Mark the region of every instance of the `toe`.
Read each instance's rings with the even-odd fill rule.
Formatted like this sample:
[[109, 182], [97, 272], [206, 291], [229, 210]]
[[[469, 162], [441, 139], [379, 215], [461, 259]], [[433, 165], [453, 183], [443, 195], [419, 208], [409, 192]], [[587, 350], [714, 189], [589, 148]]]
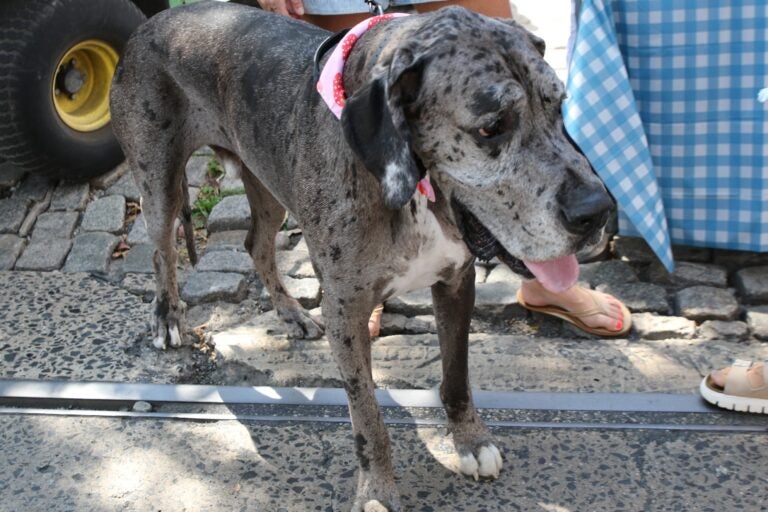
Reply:
[[480, 476], [486, 478], [498, 478], [501, 468], [501, 456], [499, 450], [493, 445], [481, 447], [478, 453], [479, 469], [478, 471]]
[[468, 476], [472, 476], [475, 480], [479, 480], [479, 467], [478, 462], [473, 453], [468, 453], [460, 456], [460, 466], [459, 468], [461, 473]]

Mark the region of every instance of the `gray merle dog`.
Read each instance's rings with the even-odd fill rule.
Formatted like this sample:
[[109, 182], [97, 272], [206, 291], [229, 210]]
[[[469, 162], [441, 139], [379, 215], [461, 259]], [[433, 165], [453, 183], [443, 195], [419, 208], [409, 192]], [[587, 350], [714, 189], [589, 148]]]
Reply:
[[[556, 260], [598, 240], [613, 203], [586, 160], [563, 134], [560, 110], [564, 86], [543, 59], [543, 42], [511, 21], [484, 17], [457, 7], [381, 22], [361, 36], [349, 54], [342, 81], [348, 97], [339, 121], [319, 97], [313, 77], [313, 55], [330, 33], [299, 21], [232, 4], [204, 3], [163, 12], [142, 25], [129, 41], [113, 82], [111, 105], [114, 129], [140, 188], [149, 235], [155, 245], [157, 291], [152, 323], [157, 348], [182, 344], [184, 305], [178, 294], [173, 225], [181, 214], [190, 234], [184, 163], [196, 148], [210, 144], [230, 167], [239, 168], [251, 209], [252, 223], [245, 245], [291, 337], [317, 338], [326, 332], [347, 391], [359, 469], [355, 510], [400, 510], [388, 435], [375, 397], [367, 319], [375, 304], [413, 289], [431, 286], [443, 366], [441, 394], [463, 474], [497, 478], [503, 459], [473, 406], [468, 377], [468, 334], [474, 299], [474, 259], [497, 256], [506, 262]], [[302, 228], [321, 287], [324, 327], [315, 322], [286, 291], [276, 269], [274, 239], [288, 209]], [[434, 202], [416, 192], [417, 184], [427, 174], [434, 189]]]

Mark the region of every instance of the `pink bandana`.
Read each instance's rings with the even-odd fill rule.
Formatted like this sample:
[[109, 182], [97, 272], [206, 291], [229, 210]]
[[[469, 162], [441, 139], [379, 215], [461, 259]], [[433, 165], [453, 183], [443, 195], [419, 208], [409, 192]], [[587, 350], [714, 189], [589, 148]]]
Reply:
[[[339, 119], [346, 100], [346, 94], [343, 88], [343, 69], [348, 56], [356, 42], [362, 34], [380, 22], [385, 20], [408, 15], [404, 13], [393, 13], [369, 18], [351, 28], [334, 49], [327, 61], [320, 75], [317, 85], [317, 90], [334, 115]], [[428, 175], [417, 183], [417, 190], [431, 201], [435, 202], [435, 196]]]

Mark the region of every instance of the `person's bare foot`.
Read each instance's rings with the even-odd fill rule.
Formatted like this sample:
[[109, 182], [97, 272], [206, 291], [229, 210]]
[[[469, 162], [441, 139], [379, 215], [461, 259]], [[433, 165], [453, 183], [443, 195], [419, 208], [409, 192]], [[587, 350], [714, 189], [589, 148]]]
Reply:
[[381, 323], [381, 319], [383, 312], [383, 304], [378, 304], [373, 310], [369, 319], [368, 324], [369, 334], [371, 338], [379, 337], [380, 332]]
[[535, 306], [546, 306], [551, 305], [559, 307], [569, 312], [576, 313], [585, 311], [595, 308], [597, 300], [605, 303], [610, 314], [596, 314], [582, 317], [581, 321], [587, 326], [595, 328], [602, 328], [612, 331], [621, 331], [624, 327], [624, 316], [620, 301], [611, 295], [596, 291], [585, 289], [577, 284], [562, 293], [554, 293], [547, 290], [536, 280], [524, 281], [521, 290], [522, 296], [526, 303]]
[[[764, 385], [763, 374], [763, 370], [764, 362], [756, 362], [745, 371], [751, 387], [758, 388]], [[712, 371], [710, 374], [711, 381], [720, 388], [724, 388], [725, 386], [727, 376], [731, 369], [731, 367], [721, 369]]]

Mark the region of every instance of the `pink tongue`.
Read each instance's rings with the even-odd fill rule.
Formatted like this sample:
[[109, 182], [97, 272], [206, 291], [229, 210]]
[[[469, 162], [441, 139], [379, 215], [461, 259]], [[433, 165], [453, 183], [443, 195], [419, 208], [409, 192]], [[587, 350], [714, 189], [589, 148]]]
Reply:
[[554, 293], [561, 293], [574, 285], [578, 279], [579, 271], [578, 263], [574, 254], [552, 260], [539, 262], [535, 262], [523, 260], [526, 266], [542, 285], [546, 289]]

